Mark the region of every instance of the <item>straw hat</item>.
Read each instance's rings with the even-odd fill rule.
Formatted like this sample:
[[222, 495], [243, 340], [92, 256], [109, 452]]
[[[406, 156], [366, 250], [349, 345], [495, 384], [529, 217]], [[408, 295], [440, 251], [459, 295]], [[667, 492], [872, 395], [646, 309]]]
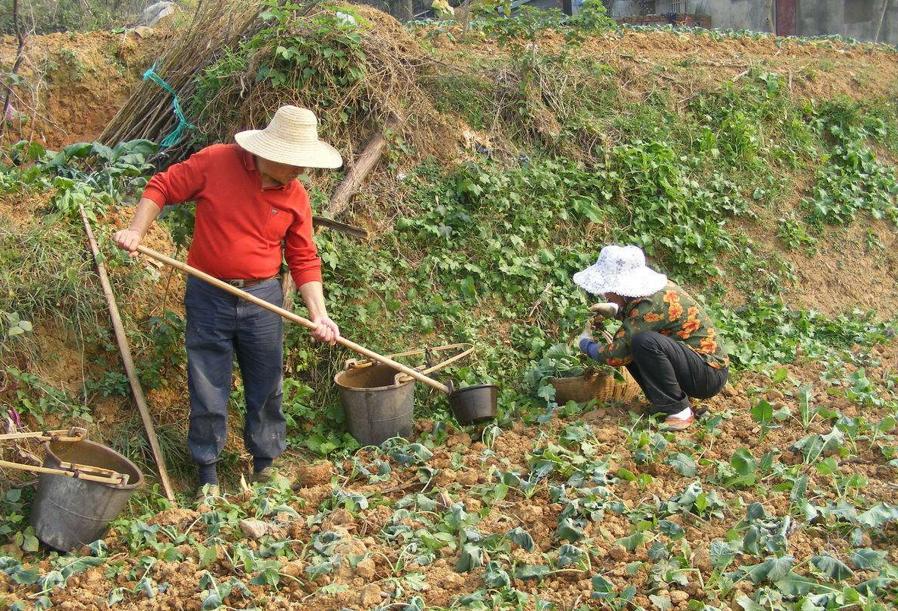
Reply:
[[289, 105], [279, 108], [267, 127], [262, 130], [250, 130], [239, 132], [235, 135], [235, 140], [241, 148], [266, 160], [298, 167], [338, 169], [342, 164], [340, 153], [333, 147], [318, 139], [316, 116], [311, 110]]
[[596, 263], [588, 268], [574, 274], [573, 279], [576, 284], [590, 293], [596, 295], [612, 293], [626, 297], [646, 297], [663, 289], [667, 283], [667, 277], [646, 267], [644, 251], [635, 246], [621, 246], [611, 245], [602, 249]]

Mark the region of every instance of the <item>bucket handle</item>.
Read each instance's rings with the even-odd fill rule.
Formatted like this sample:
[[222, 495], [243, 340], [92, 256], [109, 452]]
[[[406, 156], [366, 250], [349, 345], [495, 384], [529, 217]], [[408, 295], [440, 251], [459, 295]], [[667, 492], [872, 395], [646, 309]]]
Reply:
[[[393, 359], [400, 357], [419, 355], [424, 355], [427, 357], [428, 353], [445, 352], [443, 351], [463, 349], [461, 352], [435, 365], [431, 366], [429, 362], [425, 365], [420, 366], [413, 368], [426, 375], [439, 370], [469, 355], [474, 352], [475, 348], [472, 343], [457, 343], [429, 348], [414, 349], [398, 353], [388, 355], [387, 358]], [[344, 365], [344, 369], [360, 368], [369, 367], [375, 363], [370, 360], [366, 360], [348, 359]], [[401, 372], [397, 374], [397, 380], [408, 381], [411, 377]]]
[[[126, 485], [129, 479], [128, 475], [110, 469], [77, 463], [61, 462], [59, 469], [0, 460], [0, 467], [45, 474], [59, 475], [84, 480], [113, 485]], [[0, 441], [5, 441], [27, 439], [35, 439], [45, 442], [64, 442], [71, 443], [83, 441], [86, 437], [87, 430], [79, 427], [47, 431], [24, 432], [4, 434], [0, 435]]]
[[78, 427], [71, 427], [73, 428], [47, 431], [23, 432], [18, 433], [0, 434], [0, 442], [5, 441], [28, 439], [36, 439], [45, 442], [77, 442], [86, 439], [86, 429]]
[[[126, 485], [128, 482], [128, 475], [96, 467], [93, 467], [71, 463], [68, 464], [72, 469], [61, 469], [32, 465], [28, 465], [0, 460], [0, 467], [2, 467], [43, 474], [57, 475], [111, 485]], [[99, 475], [97, 471], [105, 471], [113, 475]]]
[[[468, 356], [474, 352], [475, 348], [472, 343], [459, 343], [430, 349], [431, 353], [453, 349], [463, 349], [462, 351], [447, 359], [422, 371], [423, 374], [427, 375], [444, 368], [451, 364]], [[407, 378], [411, 378], [404, 374], [400, 374]], [[427, 348], [423, 352], [427, 353]]]

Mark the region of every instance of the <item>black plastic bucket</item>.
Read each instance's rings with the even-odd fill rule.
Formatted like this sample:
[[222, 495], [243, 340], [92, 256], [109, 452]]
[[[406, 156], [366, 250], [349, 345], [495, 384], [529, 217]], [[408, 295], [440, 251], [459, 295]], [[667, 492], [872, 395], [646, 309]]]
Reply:
[[127, 504], [131, 493], [143, 484], [143, 474], [131, 461], [108, 447], [86, 440], [76, 442], [49, 442], [44, 444], [46, 452], [44, 467], [59, 468], [61, 462], [74, 463], [113, 470], [128, 476], [128, 483], [124, 485], [111, 485], [58, 475], [41, 474], [31, 515], [31, 523], [38, 539], [54, 549], [66, 552], [85, 544], [95, 541], [104, 535], [110, 522], [117, 517]]
[[339, 388], [350, 434], [363, 445], [379, 445], [391, 437], [410, 437], [414, 429], [413, 409], [415, 382], [410, 380], [397, 384], [395, 378], [398, 371], [381, 363], [346, 369], [338, 373], [334, 379]]
[[463, 425], [474, 424], [494, 419], [497, 412], [498, 386], [490, 384], [484, 384], [451, 390], [448, 399], [449, 403], [456, 420]]

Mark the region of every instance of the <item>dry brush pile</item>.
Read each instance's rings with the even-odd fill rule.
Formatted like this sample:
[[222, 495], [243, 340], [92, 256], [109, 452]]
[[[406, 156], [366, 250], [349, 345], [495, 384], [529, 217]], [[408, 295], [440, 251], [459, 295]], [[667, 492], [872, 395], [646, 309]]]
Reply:
[[[339, 7], [318, 3], [235, 2], [236, 12], [221, 12], [215, 7], [202, 7], [190, 28], [161, 60], [157, 72], [176, 90], [189, 120], [195, 127], [188, 130], [167, 157], [173, 161], [207, 142], [228, 141], [237, 130], [263, 127], [280, 105], [293, 104], [313, 109], [320, 119], [322, 134], [352, 160], [354, 150], [374, 134], [387, 130], [391, 137], [419, 147], [422, 155], [446, 151], [441, 139], [449, 132], [417, 81], [420, 73], [433, 66], [433, 60], [421, 49], [417, 41], [393, 18], [364, 6]], [[100, 137], [106, 144], [143, 137], [158, 142], [178, 128], [178, 119], [171, 114], [171, 95], [150, 81], [141, 85]]]

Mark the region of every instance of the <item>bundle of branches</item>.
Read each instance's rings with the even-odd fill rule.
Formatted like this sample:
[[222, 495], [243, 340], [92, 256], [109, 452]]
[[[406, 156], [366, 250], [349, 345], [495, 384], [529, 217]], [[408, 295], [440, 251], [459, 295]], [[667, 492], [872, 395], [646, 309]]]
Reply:
[[[239, 42], [244, 33], [251, 29], [261, 9], [260, 2], [251, 0], [231, 0], [225, 4], [208, 0], [200, 0], [190, 26], [178, 36], [176, 44], [153, 66], [153, 72], [171, 87], [180, 100], [190, 99], [195, 89], [195, 75]], [[99, 139], [102, 143], [112, 146], [124, 141], [139, 139], [147, 139], [160, 142], [177, 128], [181, 121], [172, 111], [172, 93], [153, 79], [147, 79], [140, 84], [104, 130]], [[183, 155], [190, 145], [190, 138], [184, 137], [171, 150], [173, 159]]]
[[[399, 145], [411, 145], [421, 154], [446, 152], [447, 127], [418, 83], [418, 75], [433, 62], [395, 19], [370, 7], [317, 3], [303, 5], [265, 0], [255, 22], [245, 25], [241, 39], [232, 45], [232, 36], [208, 32], [220, 46], [204, 54], [198, 53], [196, 39], [203, 39], [202, 30], [207, 27], [221, 28], [217, 21], [201, 21], [192, 28], [194, 42], [185, 41], [167, 57], [162, 72], [185, 102], [188, 118], [197, 126], [185, 142], [169, 152], [173, 162], [191, 150], [212, 142], [229, 142], [237, 130], [264, 127], [277, 108], [287, 103], [309, 108], [319, 116], [321, 136], [339, 148], [347, 160], [353, 159], [355, 148], [394, 126], [395, 131], [386, 135]], [[159, 141], [176, 125], [164, 103], [165, 96], [145, 85], [132, 98], [103, 136], [105, 142], [139, 137]], [[215, 59], [204, 63], [202, 55]]]
[[443, 135], [434, 133], [444, 127], [428, 96], [418, 85], [419, 74], [433, 62], [397, 20], [371, 7], [320, 3], [310, 7], [273, 7], [262, 13], [262, 26], [241, 44], [235, 53], [228, 54], [201, 74], [192, 109], [206, 141], [225, 141], [241, 129], [263, 127], [280, 105], [291, 104], [312, 109], [318, 115], [322, 136], [339, 148], [346, 159], [353, 159], [355, 148], [389, 125], [396, 125], [396, 137], [425, 153], [436, 152]]

